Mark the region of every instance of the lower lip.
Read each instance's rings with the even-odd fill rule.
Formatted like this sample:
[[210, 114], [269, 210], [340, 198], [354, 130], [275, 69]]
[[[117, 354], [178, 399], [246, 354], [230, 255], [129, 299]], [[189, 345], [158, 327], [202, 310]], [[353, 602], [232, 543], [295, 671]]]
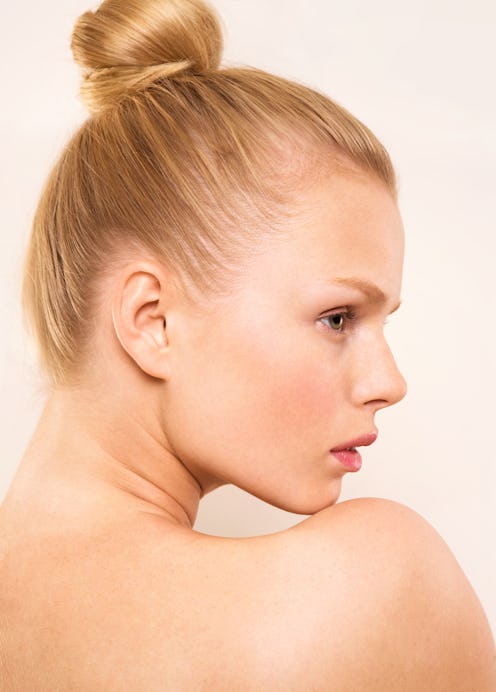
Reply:
[[348, 470], [354, 472], [359, 471], [362, 465], [362, 459], [360, 453], [355, 449], [351, 450], [344, 450], [333, 452], [331, 452], [334, 457], [338, 459], [343, 466]]

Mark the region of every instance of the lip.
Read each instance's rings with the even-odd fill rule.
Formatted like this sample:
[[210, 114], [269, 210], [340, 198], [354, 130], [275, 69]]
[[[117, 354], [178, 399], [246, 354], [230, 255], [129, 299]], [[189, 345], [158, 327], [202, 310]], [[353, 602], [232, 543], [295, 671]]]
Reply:
[[371, 445], [377, 438], [377, 432], [371, 432], [359, 437], [331, 450], [331, 454], [341, 463], [343, 467], [352, 472], [357, 472], [362, 467], [362, 458], [356, 447]]
[[352, 449], [363, 446], [368, 446], [374, 443], [378, 436], [377, 430], [369, 433], [365, 434], [338, 447], [333, 448], [331, 451], [333, 453], [347, 450]]

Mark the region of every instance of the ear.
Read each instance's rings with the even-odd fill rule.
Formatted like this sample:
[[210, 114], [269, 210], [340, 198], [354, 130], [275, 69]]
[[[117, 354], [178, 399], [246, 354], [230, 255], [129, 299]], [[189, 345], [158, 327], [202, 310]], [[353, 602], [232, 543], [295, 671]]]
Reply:
[[165, 303], [169, 293], [173, 290], [172, 284], [158, 266], [150, 262], [136, 262], [125, 266], [119, 277], [115, 289], [112, 302], [112, 317], [115, 333], [122, 347], [144, 372], [156, 378], [167, 380], [169, 376], [169, 345], [166, 328]]

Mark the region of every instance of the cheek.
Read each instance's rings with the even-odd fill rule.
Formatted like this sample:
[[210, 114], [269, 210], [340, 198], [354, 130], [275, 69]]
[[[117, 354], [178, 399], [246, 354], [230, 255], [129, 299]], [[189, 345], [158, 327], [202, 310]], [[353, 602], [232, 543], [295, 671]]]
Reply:
[[261, 330], [257, 333], [246, 331], [246, 338], [225, 333], [222, 339], [204, 339], [187, 353], [181, 363], [177, 363], [176, 374], [168, 384], [168, 405], [165, 414], [168, 439], [180, 457], [193, 468], [200, 467], [213, 477], [240, 480], [242, 474], [263, 475], [272, 462], [286, 467], [291, 459], [300, 460], [323, 452], [332, 441], [331, 428], [337, 421], [339, 403], [343, 396], [343, 384], [340, 380], [339, 369], [332, 361], [328, 350], [322, 348], [320, 342], [308, 341], [282, 330], [283, 338], [269, 330]]
[[331, 360], [327, 351], [323, 357], [320, 347], [316, 350], [306, 341], [297, 342], [296, 335], [292, 338], [259, 338], [251, 340], [247, 347], [233, 349], [228, 355], [229, 369], [224, 371], [226, 389], [219, 395], [219, 399], [228, 398], [232, 405], [224, 412], [232, 421], [233, 426], [263, 443], [287, 444], [289, 439], [304, 442], [304, 438], [328, 433], [343, 394], [343, 386], [338, 369]]
[[260, 389], [276, 420], [280, 420], [288, 435], [293, 430], [312, 429], [328, 422], [337, 404], [339, 397], [339, 381], [331, 375], [330, 368], [309, 357], [304, 358], [286, 357], [282, 353], [279, 358], [271, 363], [265, 378], [260, 378]]

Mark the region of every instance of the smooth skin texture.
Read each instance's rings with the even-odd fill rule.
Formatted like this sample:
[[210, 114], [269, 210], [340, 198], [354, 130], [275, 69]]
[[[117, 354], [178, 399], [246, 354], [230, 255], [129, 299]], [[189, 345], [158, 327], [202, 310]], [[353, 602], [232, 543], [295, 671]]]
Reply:
[[[406, 388], [384, 337], [384, 321], [400, 301], [404, 233], [397, 207], [382, 184], [352, 170], [339, 176], [321, 175], [298, 194], [284, 240], [264, 240], [259, 255], [246, 264], [242, 280], [229, 298], [191, 306], [161, 267], [150, 258], [129, 257], [108, 281], [103, 294], [95, 352], [83, 387], [53, 391], [0, 512], [0, 668], [4, 690], [80, 689], [85, 690], [382, 690], [495, 690], [494, 643], [481, 605], [452, 554], [437, 533], [418, 514], [394, 502], [367, 498], [337, 504], [345, 469], [328, 451], [376, 428], [375, 413], [403, 398]], [[201, 496], [224, 483], [233, 483], [278, 506], [313, 516], [285, 532], [249, 539], [228, 539], [206, 536], [192, 529]]]

